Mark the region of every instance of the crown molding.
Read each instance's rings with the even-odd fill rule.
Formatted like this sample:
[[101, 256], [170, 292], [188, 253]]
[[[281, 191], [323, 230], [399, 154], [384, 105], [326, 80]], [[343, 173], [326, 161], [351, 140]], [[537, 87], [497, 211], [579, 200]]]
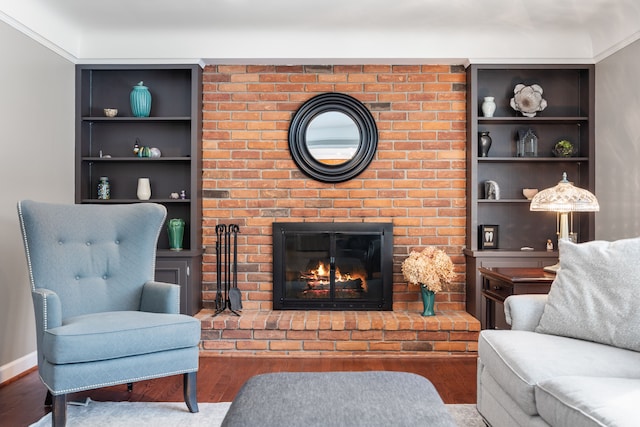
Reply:
[[15, 29], [62, 57], [75, 64], [78, 62], [78, 58], [57, 44], [42, 36], [10, 16], [0, 11], [0, 20], [1, 20]]
[[619, 51], [633, 43], [640, 40], [640, 30], [630, 36], [600, 52], [594, 58], [594, 63], [600, 62]]

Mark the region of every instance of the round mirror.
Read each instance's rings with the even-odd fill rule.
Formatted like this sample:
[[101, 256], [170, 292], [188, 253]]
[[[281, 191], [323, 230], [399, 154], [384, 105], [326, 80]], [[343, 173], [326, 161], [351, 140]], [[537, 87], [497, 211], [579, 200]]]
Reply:
[[353, 178], [364, 170], [371, 162], [375, 154], [378, 136], [376, 124], [369, 110], [359, 101], [345, 94], [333, 93], [327, 93], [316, 96], [304, 103], [293, 117], [289, 131], [289, 146], [293, 159], [301, 170], [313, 178], [325, 182], [340, 182]]
[[312, 157], [319, 162], [329, 165], [337, 165], [342, 164], [352, 159], [357, 151], [360, 143], [360, 133], [356, 124], [350, 117], [341, 112], [333, 111], [329, 111], [318, 115], [310, 121], [306, 131], [305, 137], [306, 145]]

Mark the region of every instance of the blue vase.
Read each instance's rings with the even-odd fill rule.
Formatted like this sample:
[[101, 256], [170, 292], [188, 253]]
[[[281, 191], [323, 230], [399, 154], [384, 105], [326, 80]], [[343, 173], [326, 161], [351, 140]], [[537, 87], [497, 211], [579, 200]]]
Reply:
[[152, 99], [148, 87], [144, 86], [143, 82], [141, 80], [133, 89], [130, 94], [130, 100], [133, 116], [138, 117], [149, 117], [151, 108], [151, 103]]
[[423, 311], [422, 316], [435, 316], [434, 306], [435, 302], [435, 292], [431, 291], [424, 286], [420, 286], [423, 303]]

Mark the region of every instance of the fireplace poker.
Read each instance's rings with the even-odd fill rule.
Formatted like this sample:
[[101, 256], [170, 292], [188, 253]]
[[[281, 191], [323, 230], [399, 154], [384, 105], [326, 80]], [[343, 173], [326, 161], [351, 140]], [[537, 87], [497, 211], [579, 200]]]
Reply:
[[224, 285], [225, 305], [225, 309], [230, 307], [229, 299], [230, 279], [230, 240], [229, 227], [227, 227], [224, 236], [225, 259], [224, 266]]
[[232, 261], [233, 267], [233, 283], [228, 293], [230, 309], [233, 313], [237, 314], [236, 312], [242, 309], [241, 294], [238, 288], [237, 283], [237, 234], [239, 231], [239, 226], [236, 224], [230, 224], [228, 228], [231, 235], [232, 233], [233, 247], [233, 257]]
[[223, 255], [222, 246], [222, 239], [225, 233], [226, 229], [226, 225], [220, 224], [215, 227], [217, 237], [216, 246], [216, 275], [217, 281], [216, 296], [215, 305], [216, 311], [214, 316], [224, 311], [225, 307], [225, 299], [223, 298], [222, 285], [222, 259]]

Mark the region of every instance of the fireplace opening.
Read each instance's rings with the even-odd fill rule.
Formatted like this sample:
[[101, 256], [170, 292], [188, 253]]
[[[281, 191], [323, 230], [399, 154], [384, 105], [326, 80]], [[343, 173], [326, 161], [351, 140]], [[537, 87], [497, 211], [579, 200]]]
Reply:
[[391, 223], [273, 223], [273, 309], [369, 310], [392, 310], [392, 261], [393, 227]]

